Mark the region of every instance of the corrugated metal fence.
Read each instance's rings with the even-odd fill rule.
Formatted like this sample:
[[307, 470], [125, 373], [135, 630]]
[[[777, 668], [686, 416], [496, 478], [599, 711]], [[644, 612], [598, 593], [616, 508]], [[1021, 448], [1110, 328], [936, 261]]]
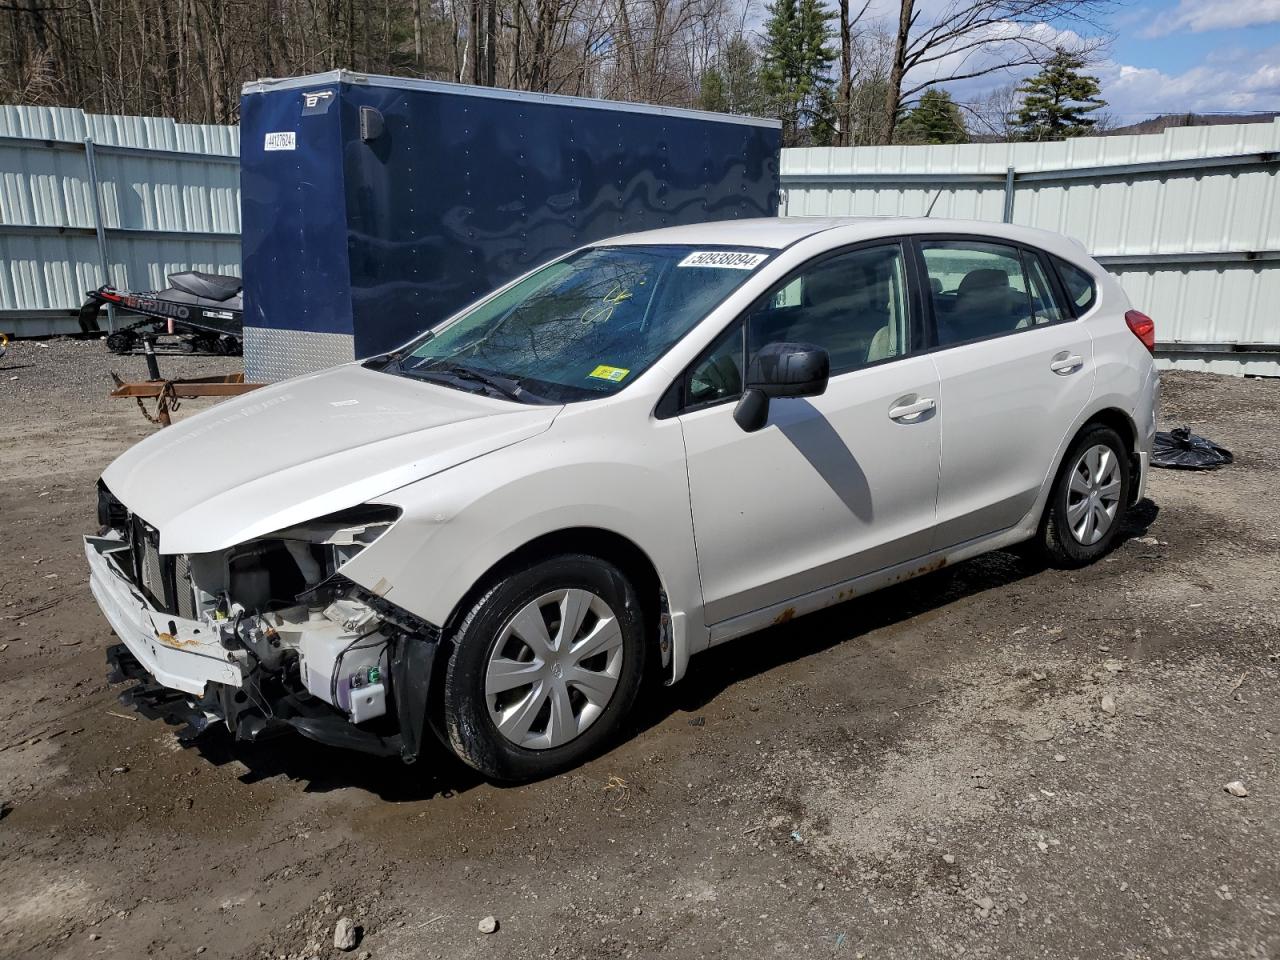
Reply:
[[239, 131], [235, 127], [183, 124], [164, 118], [89, 115], [77, 109], [0, 106], [0, 330], [30, 335], [78, 330], [74, 315], [86, 291], [107, 282], [128, 290], [162, 289], [169, 273], [190, 269], [240, 274]]
[[[1077, 139], [1063, 143], [789, 149], [782, 156], [783, 211], [790, 215], [938, 216], [1016, 222], [1075, 236], [1118, 277], [1135, 303], [1155, 317], [1166, 362], [1223, 372], [1280, 375], [1280, 126], [1278, 122], [1174, 129], [1159, 135]], [[0, 330], [37, 334], [77, 329], [73, 316], [86, 291], [105, 281], [133, 290], [163, 288], [167, 273], [188, 269], [239, 274], [239, 131], [233, 127], [179, 124], [169, 119], [87, 115], [78, 110], [0, 106]]]
[[937, 216], [1013, 222], [1074, 236], [1118, 278], [1135, 304], [1155, 318], [1164, 365], [1280, 376], [1280, 196], [1275, 185], [1280, 162], [1280, 120], [1270, 123], [1172, 129], [1158, 135], [1086, 138], [1060, 143], [790, 149], [782, 153], [783, 213], [791, 215]]

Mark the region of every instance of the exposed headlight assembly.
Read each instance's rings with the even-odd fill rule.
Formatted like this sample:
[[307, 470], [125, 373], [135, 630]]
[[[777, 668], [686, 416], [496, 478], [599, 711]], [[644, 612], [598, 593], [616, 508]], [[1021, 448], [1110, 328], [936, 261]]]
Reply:
[[306, 602], [334, 577], [339, 569], [389, 530], [401, 513], [398, 507], [368, 504], [322, 517], [237, 546], [225, 553], [225, 592], [230, 603], [251, 611], [263, 611]]

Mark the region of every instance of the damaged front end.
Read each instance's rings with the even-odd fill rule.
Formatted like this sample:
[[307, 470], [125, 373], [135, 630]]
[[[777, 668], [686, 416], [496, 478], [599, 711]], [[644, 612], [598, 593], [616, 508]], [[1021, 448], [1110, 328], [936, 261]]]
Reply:
[[323, 743], [414, 762], [420, 751], [440, 630], [377, 597], [341, 575], [342, 566], [388, 531], [398, 518], [398, 508], [370, 503], [208, 554], [160, 555], [158, 532], [99, 484], [99, 535], [85, 538], [92, 592], [123, 644], [109, 651], [114, 678], [139, 681], [123, 699], [190, 722], [192, 733], [222, 721], [237, 739], [254, 740], [291, 730]]

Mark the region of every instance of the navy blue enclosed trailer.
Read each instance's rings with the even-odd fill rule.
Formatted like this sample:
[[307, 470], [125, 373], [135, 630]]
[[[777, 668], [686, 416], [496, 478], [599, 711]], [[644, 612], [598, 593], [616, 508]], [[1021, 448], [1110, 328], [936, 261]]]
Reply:
[[678, 224], [777, 214], [780, 126], [773, 121], [643, 105], [337, 72], [246, 84], [242, 94], [241, 133], [245, 364], [250, 380], [275, 380], [392, 349], [495, 287], [570, 249], [614, 235]]

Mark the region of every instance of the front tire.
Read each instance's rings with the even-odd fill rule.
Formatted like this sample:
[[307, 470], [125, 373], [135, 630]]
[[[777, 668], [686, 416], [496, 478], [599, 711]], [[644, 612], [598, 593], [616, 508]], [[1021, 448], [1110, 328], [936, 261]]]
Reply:
[[1081, 567], [1097, 560], [1112, 548], [1123, 525], [1128, 509], [1131, 491], [1130, 460], [1126, 446], [1117, 432], [1109, 427], [1096, 425], [1086, 429], [1069, 449], [1054, 485], [1039, 532], [1040, 547], [1051, 564], [1066, 568]]
[[637, 593], [621, 571], [601, 559], [578, 553], [553, 558], [499, 579], [475, 603], [453, 635], [454, 650], [445, 670], [444, 721], [452, 748], [463, 761], [494, 780], [521, 781], [549, 776], [582, 763], [612, 737], [633, 705], [645, 671], [645, 625]]

